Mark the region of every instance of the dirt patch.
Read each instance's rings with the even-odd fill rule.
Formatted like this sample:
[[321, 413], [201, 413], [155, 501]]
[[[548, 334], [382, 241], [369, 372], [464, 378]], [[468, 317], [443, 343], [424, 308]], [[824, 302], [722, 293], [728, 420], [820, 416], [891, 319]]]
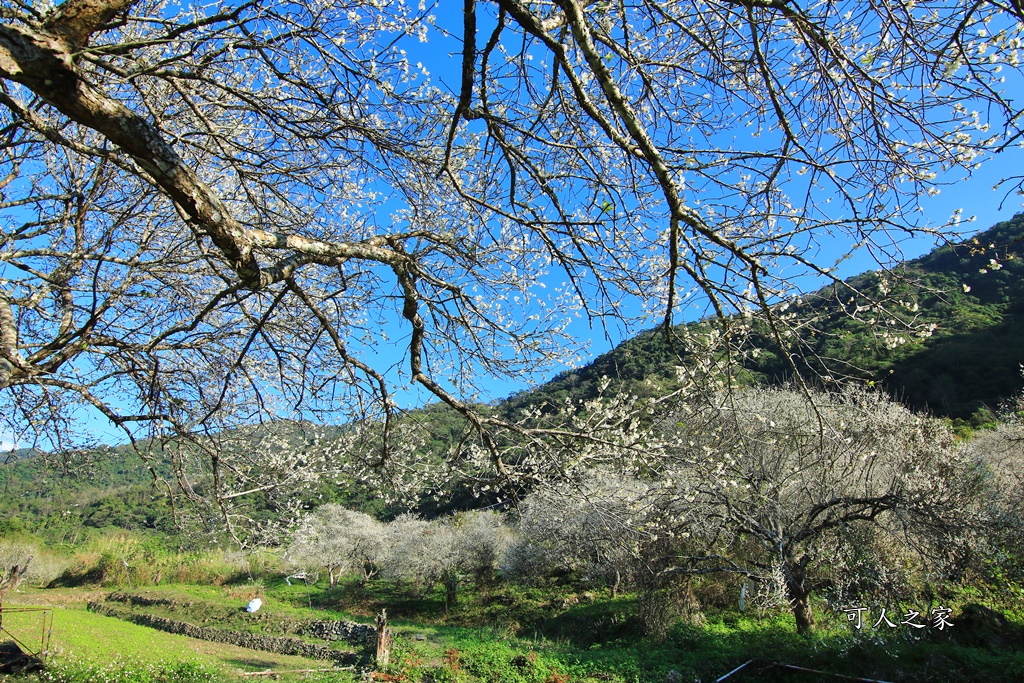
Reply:
[[53, 607], [84, 606], [90, 601], [103, 600], [106, 595], [106, 591], [98, 590], [89, 591], [80, 589], [69, 590], [53, 589], [31, 589], [23, 591], [17, 591], [6, 595], [3, 602], [7, 605], [21, 605], [30, 606]]

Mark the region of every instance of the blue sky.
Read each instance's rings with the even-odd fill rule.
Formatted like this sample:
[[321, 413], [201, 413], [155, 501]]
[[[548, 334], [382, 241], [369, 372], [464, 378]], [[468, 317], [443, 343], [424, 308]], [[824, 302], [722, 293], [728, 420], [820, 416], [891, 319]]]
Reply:
[[[921, 224], [944, 224], [955, 211], [961, 210], [965, 219], [974, 217], [974, 221], [963, 226], [970, 233], [986, 229], [996, 222], [1008, 219], [1021, 210], [1022, 198], [1014, 193], [1004, 199], [1006, 188], [995, 192], [992, 187], [1004, 177], [1018, 173], [1024, 166], [1024, 155], [1018, 146], [983, 165], [967, 179], [953, 172], [939, 179], [940, 194], [922, 198]], [[458, 88], [461, 59], [459, 40], [440, 41], [432, 34], [433, 40], [422, 45], [411, 39], [405, 45], [413, 62], [422, 61], [429, 71], [433, 82], [452, 91]], [[579, 318], [570, 324], [569, 331], [572, 337], [587, 345], [586, 358], [593, 358], [647, 327], [655, 325], [656, 319], [628, 330], [620, 323], [610, 322], [606, 328]], [[375, 355], [381, 369], [403, 362], [408, 331], [401, 321], [385, 329], [391, 341], [363, 351]], [[437, 12], [437, 27], [447, 30], [457, 37], [461, 35], [461, 3], [442, 3]], [[520, 384], [496, 379], [486, 379], [480, 382], [483, 392], [478, 398], [485, 401], [502, 398], [525, 387]], [[123, 441], [123, 436], [113, 430], [103, 418], [83, 413], [82, 418], [95, 437], [105, 441]], [[842, 263], [837, 274], [844, 278], [878, 267], [876, 263], [865, 251]], [[915, 239], [900, 243], [899, 248], [904, 258], [914, 258], [934, 248], [934, 242], [927, 239]], [[396, 398], [403, 407], [413, 407], [434, 398], [422, 389], [412, 389], [398, 393]], [[822, 238], [822, 263], [845, 252], [849, 245], [842, 237], [831, 241]], [[678, 322], [700, 318], [708, 314], [703, 306], [699, 304], [684, 312]], [[535, 378], [541, 382], [566, 368], [550, 367]], [[14, 446], [11, 435], [0, 433], [0, 451]], [[808, 279], [801, 284], [803, 291], [812, 291], [824, 283]], [[559, 285], [561, 274], [549, 275], [549, 285]], [[486, 16], [481, 12], [481, 35], [486, 36]]]
[[[968, 235], [985, 230], [997, 222], [1009, 219], [1024, 207], [1024, 198], [1012, 191], [1007, 197], [1008, 186], [995, 191], [994, 186], [1006, 177], [1020, 174], [1024, 168], [1024, 150], [1018, 145], [985, 162], [968, 176], [961, 170], [949, 172], [936, 178], [939, 194], [920, 197], [922, 212], [916, 215], [919, 227], [944, 225], [956, 211], [960, 211], [964, 222], [960, 228]], [[421, 61], [430, 73], [432, 82], [443, 87], [456, 97], [460, 85], [462, 18], [462, 2], [438, 2], [432, 11], [435, 19], [427, 44], [409, 41], [404, 45], [412, 62]], [[569, 328], [573, 338], [589, 342], [587, 358], [593, 359], [645, 328], [654, 327], [661, 319], [651, 319], [648, 324], [627, 330], [621, 324], [609, 323], [608, 327], [592, 326], [583, 319], [572, 322]], [[936, 245], [933, 239], [922, 237], [908, 238], [901, 235], [893, 253], [900, 260], [915, 258], [932, 250]], [[878, 262], [864, 249], [840, 264], [835, 271], [841, 279], [879, 268]], [[848, 239], [820, 237], [822, 254], [815, 260], [823, 265], [844, 255], [850, 246]], [[525, 387], [508, 382], [493, 380], [487, 383], [488, 393], [484, 400], [501, 398]], [[483, 6], [478, 6], [478, 42], [485, 42], [495, 20]], [[700, 319], [709, 313], [702, 302], [697, 301], [691, 309], [684, 311], [678, 322]], [[424, 389], [407, 393], [408, 405], [432, 399]], [[800, 291], [813, 291], [826, 283], [821, 279], [803, 278]], [[560, 284], [560, 272], [550, 276], [549, 287]], [[549, 378], [565, 368], [551, 368], [542, 379]], [[440, 41], [438, 33], [446, 33], [454, 39]], [[391, 337], [397, 339], [402, 335], [396, 331]], [[700, 197], [687, 197], [688, 202]]]

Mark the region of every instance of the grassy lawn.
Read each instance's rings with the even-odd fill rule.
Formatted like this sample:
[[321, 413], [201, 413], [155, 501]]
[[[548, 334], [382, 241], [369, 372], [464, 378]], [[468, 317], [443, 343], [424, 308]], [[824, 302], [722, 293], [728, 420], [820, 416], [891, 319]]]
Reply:
[[[282, 670], [324, 668], [326, 663], [300, 657], [260, 652], [225, 644], [196, 640], [184, 636], [166, 633], [89, 612], [81, 607], [54, 607], [51, 647], [52, 657], [58, 668], [69, 667], [92, 671], [93, 675], [84, 680], [120, 680], [115, 672], [131, 670], [163, 669], [170, 672], [180, 665], [189, 665], [178, 669], [178, 678], [186, 677], [183, 673], [193, 666], [208, 673], [206, 679], [233, 679], [241, 671]], [[40, 621], [37, 614], [5, 614], [4, 627], [32, 648], [38, 646]], [[8, 682], [0, 675], [0, 681]]]
[[[395, 617], [398, 653], [390, 673], [404, 680], [510, 683], [559, 683], [563, 680], [662, 683], [671, 670], [681, 673], [681, 681], [713, 681], [748, 660], [757, 660], [748, 673], [729, 680], [787, 681], [816, 679], [772, 666], [781, 662], [834, 673], [909, 682], [997, 681], [1024, 682], [1024, 631], [1020, 611], [1009, 610], [1011, 621], [1004, 624], [962, 624], [959, 631], [914, 630], [908, 627], [888, 633], [870, 629], [853, 632], [844, 613], [835, 614], [818, 605], [819, 626], [812, 635], [796, 635], [791, 614], [785, 611], [761, 616], [729, 610], [709, 610], [706, 624], [696, 626], [677, 624], [663, 640], [641, 637], [635, 617], [636, 596], [624, 595], [611, 599], [606, 592], [575, 592], [572, 587], [555, 585], [539, 588], [502, 584], [464, 591], [457, 605], [445, 605], [441, 587], [426, 595], [414, 595], [382, 580], [365, 586], [353, 580], [332, 589], [322, 585], [306, 589], [268, 583], [267, 591], [274, 599], [368, 616], [384, 606]], [[964, 603], [981, 598], [968, 594]]]
[[[752, 658], [756, 662], [729, 681], [836, 680], [782, 670], [773, 664], [780, 662], [831, 672], [904, 683], [928, 683], [986, 681], [1014, 683], [1024, 680], [1024, 630], [1017, 614], [1011, 622], [962, 624], [942, 633], [905, 629], [887, 634], [867, 629], [853, 633], [843, 616], [819, 611], [820, 628], [810, 636], [796, 635], [790, 614], [743, 615], [731, 610], [709, 611], [707, 622], [699, 626], [678, 624], [662, 640], [640, 636], [634, 616], [636, 597], [574, 592], [566, 587], [527, 588], [505, 584], [464, 591], [457, 605], [445, 605], [442, 589], [416, 596], [384, 581], [364, 586], [353, 580], [336, 587], [291, 585], [269, 579], [263, 583], [228, 586], [171, 585], [126, 591], [153, 603], [131, 608], [194, 623], [229, 629], [279, 631], [281, 621], [358, 617], [365, 622], [383, 605], [394, 618], [395, 644], [390, 666], [376, 680], [403, 683], [662, 683], [671, 671], [679, 672], [681, 681], [712, 681]], [[324, 662], [254, 651], [172, 635], [91, 613], [74, 603], [75, 590], [31, 592], [22, 598], [61, 604], [55, 611], [54, 644], [59, 667], [48, 680], [63, 683], [148, 683], [239, 680], [238, 671], [323, 669]], [[362, 674], [343, 670], [313, 675], [310, 680], [345, 683], [361, 680]], [[265, 605], [256, 615], [245, 614], [241, 609], [251, 597], [260, 597]], [[124, 600], [112, 604], [127, 608]]]

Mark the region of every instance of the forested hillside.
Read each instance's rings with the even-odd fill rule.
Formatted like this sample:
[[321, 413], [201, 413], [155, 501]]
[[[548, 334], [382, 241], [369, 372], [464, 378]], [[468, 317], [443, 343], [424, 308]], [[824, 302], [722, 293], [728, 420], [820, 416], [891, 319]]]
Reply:
[[47, 528], [51, 535], [70, 540], [81, 535], [83, 527], [99, 529], [109, 527], [128, 529], [148, 528], [169, 531], [173, 526], [168, 509], [161, 497], [152, 490], [152, 474], [142, 464], [130, 447], [117, 447], [67, 453], [56, 455], [36, 452], [7, 462], [0, 469], [0, 533]]
[[[961, 244], [943, 247], [888, 272], [868, 272], [776, 308], [780, 315], [792, 316], [800, 333], [783, 347], [763, 328], [746, 340], [742, 380], [760, 383], [780, 383], [793, 379], [793, 368], [784, 360], [788, 355], [806, 359], [799, 368], [806, 379], [824, 384], [853, 380], [883, 384], [893, 396], [910, 407], [944, 417], [982, 422], [1024, 386], [1021, 370], [1024, 349], [1024, 214], [1019, 214]], [[645, 331], [578, 370], [564, 372], [540, 388], [510, 397], [505, 408], [595, 396], [600, 378], [606, 375], [631, 392], [648, 393], [671, 389], [676, 379], [676, 367], [686, 362], [685, 344], [668, 342], [661, 328]], [[896, 323], [881, 325], [887, 315], [896, 319]], [[691, 329], [710, 323], [694, 323]]]
[[[780, 315], [792, 316], [800, 333], [783, 347], [764, 329], [746, 338], [739, 378], [741, 382], [778, 384], [791, 380], [794, 368], [782, 360], [802, 345], [801, 357], [814, 359], [814, 366], [799, 366], [804, 376], [825, 385], [852, 380], [878, 383], [907, 406], [956, 420], [965, 426], [985, 424], [1024, 384], [1020, 368], [1024, 355], [1024, 216], [1020, 214], [963, 244], [947, 246], [886, 273], [870, 272], [777, 307]], [[109, 527], [168, 531], [172, 526], [169, 506], [152, 486], [153, 476], [127, 446], [58, 456], [24, 452], [0, 465], [0, 531], [45, 530], [54, 538]], [[685, 346], [668, 341], [660, 328], [641, 333], [579, 369], [563, 372], [542, 386], [513, 395], [489, 409], [512, 421], [528, 407], [596, 397], [603, 376], [612, 379], [611, 389], [649, 395], [673, 389], [677, 381], [676, 367], [686, 363]], [[465, 421], [446, 406], [435, 404], [406, 414], [400, 419], [424, 438], [421, 448], [440, 460], [465, 431]], [[338, 502], [388, 518], [402, 510], [378, 499], [370, 486], [354, 481], [325, 481], [305, 492], [306, 505]], [[474, 484], [456, 479], [422, 495], [416, 509], [427, 517], [495, 502], [502, 494], [495, 489], [482, 493]], [[259, 494], [249, 501], [251, 515], [270, 519], [280, 512], [272, 494]], [[160, 476], [171, 477], [169, 461], [154, 450], [150, 459]], [[896, 324], [879, 324], [886, 314], [898, 319]], [[690, 323], [690, 332], [716, 322]], [[253, 440], [273, 428], [254, 429]], [[345, 428], [333, 428], [337, 437]]]

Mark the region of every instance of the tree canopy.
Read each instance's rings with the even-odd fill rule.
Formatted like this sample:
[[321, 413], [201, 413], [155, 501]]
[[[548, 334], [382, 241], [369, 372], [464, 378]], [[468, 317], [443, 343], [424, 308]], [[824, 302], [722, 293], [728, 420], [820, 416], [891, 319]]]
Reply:
[[[135, 436], [140, 423], [156, 434], [205, 434], [275, 416], [325, 417], [376, 426], [367, 467], [387, 467], [403, 454], [393, 431], [396, 383], [418, 385], [461, 413], [475, 431], [479, 452], [505, 473], [500, 430], [533, 433], [473, 407], [480, 376], [522, 377], [573, 355], [565, 324], [575, 314], [629, 321], [632, 301], [670, 325], [691, 300], [720, 317], [760, 318], [780, 343], [787, 323], [771, 307], [807, 273], [830, 277], [837, 255], [822, 243], [839, 238], [847, 248], [891, 254], [896, 230], [951, 234], [957, 222], [924, 228], [913, 211], [944, 169], [969, 169], [1021, 138], [1021, 107], [1006, 93], [1019, 83], [1023, 13], [1019, 3], [706, 0], [613, 2], [466, 0], [454, 34], [426, 8], [379, 0], [209, 3], [150, 0], [68, 0], [55, 6], [12, 0], [0, 8], [0, 401], [10, 431], [59, 446], [72, 433], [77, 407], [88, 406]], [[457, 56], [453, 87], [412, 60], [422, 42]], [[404, 367], [397, 375], [375, 350], [400, 328]], [[215, 494], [222, 488], [217, 454], [211, 454]], [[601, 440], [589, 422], [579, 437]]]

